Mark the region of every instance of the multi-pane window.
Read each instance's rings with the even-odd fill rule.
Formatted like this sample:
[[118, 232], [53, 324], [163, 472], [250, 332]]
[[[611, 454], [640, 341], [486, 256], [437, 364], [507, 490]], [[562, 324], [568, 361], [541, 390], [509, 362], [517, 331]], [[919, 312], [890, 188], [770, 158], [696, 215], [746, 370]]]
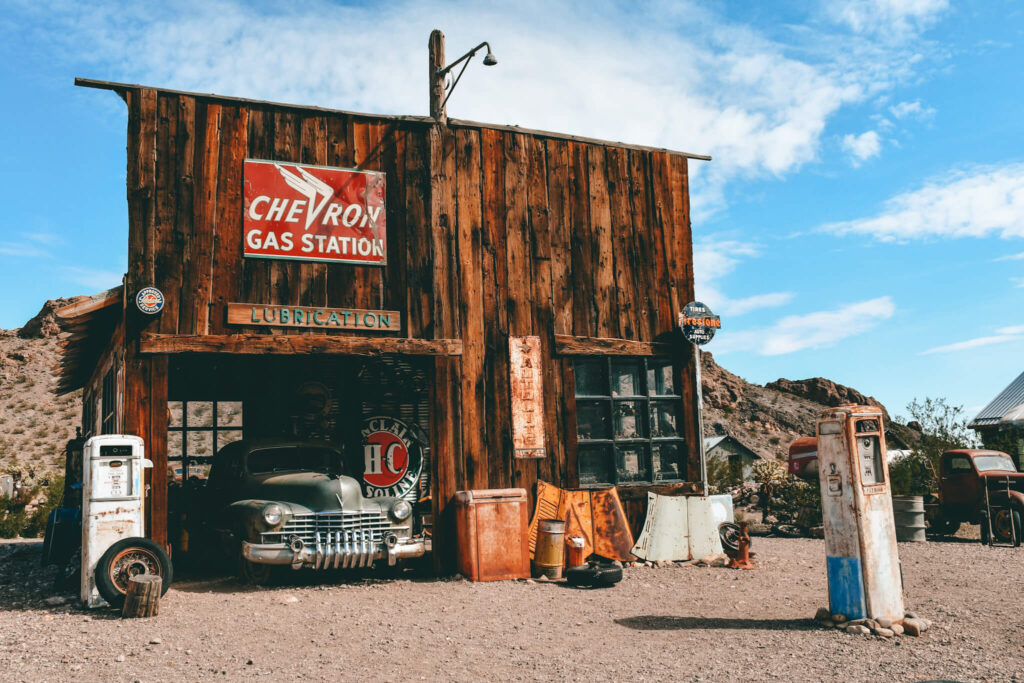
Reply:
[[671, 361], [651, 358], [602, 357], [581, 359], [574, 362], [578, 449], [577, 461], [580, 485], [585, 486], [664, 482], [682, 479], [685, 452], [681, 421], [682, 403]]
[[224, 445], [243, 438], [243, 405], [241, 401], [168, 401], [169, 418], [168, 427], [168, 458], [171, 478], [175, 480], [186, 480], [191, 476], [204, 477], [208, 474], [212, 456]]

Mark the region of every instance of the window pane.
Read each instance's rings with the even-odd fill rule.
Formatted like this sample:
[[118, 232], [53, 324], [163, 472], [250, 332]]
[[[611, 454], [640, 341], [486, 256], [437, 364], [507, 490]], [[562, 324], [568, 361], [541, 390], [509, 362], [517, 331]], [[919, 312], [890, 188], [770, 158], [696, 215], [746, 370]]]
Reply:
[[659, 443], [652, 446], [652, 463], [655, 480], [674, 480], [682, 478], [680, 464], [682, 453], [681, 443]]
[[167, 446], [168, 460], [181, 459], [183, 454], [182, 449], [182, 432], [178, 431], [169, 431], [167, 437]]
[[598, 359], [576, 360], [573, 364], [577, 395], [607, 395], [608, 390], [605, 375], [605, 361]]
[[242, 401], [225, 401], [217, 403], [217, 424], [221, 427], [241, 427], [243, 423], [242, 420]]
[[186, 401], [187, 419], [187, 428], [204, 427], [213, 427], [213, 405], [212, 401]]
[[241, 440], [243, 438], [241, 430], [218, 430], [217, 437], [217, 449], [218, 451], [224, 446], [235, 441]]
[[581, 486], [589, 486], [612, 483], [611, 468], [612, 459], [611, 454], [611, 445], [581, 445], [578, 450], [578, 468]]
[[678, 403], [675, 401], [652, 401], [650, 405], [651, 425], [651, 431], [652, 437], [670, 437], [679, 435], [678, 416]]
[[611, 365], [611, 388], [613, 396], [637, 396], [642, 395], [640, 380], [640, 370], [638, 361], [613, 361]]
[[616, 447], [616, 465], [619, 483], [643, 481], [649, 481], [648, 447], [645, 443], [636, 445], [621, 445]]
[[672, 395], [677, 394], [673, 380], [673, 368], [670, 362], [651, 359], [648, 363], [648, 393], [651, 395]]
[[643, 403], [635, 401], [614, 401], [615, 439], [630, 439], [645, 438], [645, 417], [643, 413]]
[[213, 455], [213, 431], [187, 431], [187, 455], [190, 457], [207, 457]]
[[197, 462], [192, 462], [190, 461], [187, 468], [189, 480], [199, 479], [204, 480], [208, 478], [211, 467], [210, 463], [205, 461]]
[[168, 401], [169, 423], [169, 427], [182, 427], [182, 414], [183, 406], [181, 401]]
[[611, 439], [609, 411], [609, 403], [605, 401], [593, 401], [577, 400], [577, 430], [578, 438], [582, 440], [591, 439]]

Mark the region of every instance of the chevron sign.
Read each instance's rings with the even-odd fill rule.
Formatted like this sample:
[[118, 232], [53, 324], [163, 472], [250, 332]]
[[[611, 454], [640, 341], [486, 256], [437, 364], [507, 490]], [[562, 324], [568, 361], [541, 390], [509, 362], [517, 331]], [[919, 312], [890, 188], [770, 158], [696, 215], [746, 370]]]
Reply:
[[349, 263], [367, 265], [387, 265], [385, 218], [385, 173], [248, 159], [244, 162], [243, 253], [246, 257]]

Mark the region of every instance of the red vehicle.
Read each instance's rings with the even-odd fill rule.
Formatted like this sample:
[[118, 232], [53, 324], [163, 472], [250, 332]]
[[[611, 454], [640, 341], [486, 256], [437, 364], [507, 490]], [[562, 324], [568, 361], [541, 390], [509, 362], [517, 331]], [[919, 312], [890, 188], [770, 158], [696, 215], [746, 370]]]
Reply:
[[816, 480], [818, 476], [817, 438], [804, 436], [797, 439], [789, 446], [789, 463], [788, 472], [804, 479], [811, 479]]
[[955, 533], [963, 523], [980, 524], [982, 543], [989, 543], [993, 540], [1019, 546], [1023, 535], [1021, 524], [1024, 513], [1024, 473], [1018, 472], [1010, 456], [997, 450], [960, 449], [943, 452], [940, 461], [940, 492], [925, 504], [930, 533], [938, 535], [949, 535]]

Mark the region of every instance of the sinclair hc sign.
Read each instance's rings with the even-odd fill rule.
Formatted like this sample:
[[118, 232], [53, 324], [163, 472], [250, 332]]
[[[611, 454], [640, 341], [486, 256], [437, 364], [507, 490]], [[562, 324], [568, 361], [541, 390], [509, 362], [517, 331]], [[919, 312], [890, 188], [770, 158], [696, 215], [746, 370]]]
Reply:
[[243, 252], [245, 257], [350, 263], [366, 265], [385, 265], [387, 261], [385, 218], [385, 173], [247, 159], [244, 163], [244, 195]]

